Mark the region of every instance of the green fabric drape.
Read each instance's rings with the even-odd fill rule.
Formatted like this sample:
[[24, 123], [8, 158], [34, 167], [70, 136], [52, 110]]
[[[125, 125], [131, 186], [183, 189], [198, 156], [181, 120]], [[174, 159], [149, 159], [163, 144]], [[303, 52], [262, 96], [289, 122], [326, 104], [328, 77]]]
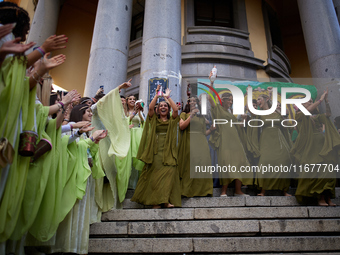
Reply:
[[[212, 110], [212, 114], [214, 119], [225, 119], [229, 123], [221, 125], [216, 125], [216, 129], [210, 137], [209, 142], [214, 149], [218, 150], [218, 165], [222, 167], [227, 166], [235, 167], [238, 172], [242, 166], [250, 166], [247, 156], [247, 138], [244, 130], [242, 126], [238, 125], [231, 125], [230, 121], [237, 122], [236, 117], [226, 110], [220, 105], [216, 105]], [[220, 181], [222, 185], [227, 185], [233, 181], [233, 180], [238, 179], [245, 185], [253, 185], [253, 173], [227, 172], [218, 173], [220, 177]]]
[[[0, 134], [7, 138], [14, 148], [15, 154], [12, 165], [10, 167], [8, 177], [0, 206], [0, 243], [6, 241], [12, 234], [16, 225], [20, 212], [25, 189], [30, 157], [20, 157], [17, 152], [18, 150], [20, 131], [18, 117], [21, 109], [22, 111], [22, 126], [24, 130], [32, 130], [34, 125], [33, 120], [35, 101], [35, 89], [29, 91], [29, 79], [25, 77], [26, 71], [26, 57], [10, 57], [5, 59], [0, 69], [0, 78], [3, 88], [1, 92], [0, 99], [1, 104], [0, 111]], [[16, 138], [16, 142], [14, 145], [14, 137], [17, 124], [18, 128]], [[0, 169], [0, 174], [3, 172]]]
[[164, 203], [171, 203], [177, 207], [181, 206], [181, 196], [179, 175], [177, 165], [177, 125], [179, 120], [179, 116], [174, 119], [172, 117], [168, 120], [164, 122], [161, 120], [155, 114], [151, 117], [148, 116], [145, 125], [141, 142], [137, 156], [137, 158], [146, 163], [139, 178], [134, 195], [131, 200], [146, 205], [156, 205]]
[[[296, 115], [298, 133], [294, 146], [293, 145], [291, 152], [294, 157], [297, 164], [303, 167], [307, 164], [327, 164], [328, 167], [331, 164], [338, 164], [338, 158], [340, 151], [340, 136], [334, 125], [325, 114], [319, 114], [310, 116], [306, 116], [301, 112]], [[327, 192], [334, 199], [335, 195], [336, 172], [323, 171], [323, 168], [319, 172], [315, 171], [306, 173], [306, 172], [299, 173], [298, 186], [295, 195], [299, 203], [309, 203], [308, 198], [318, 198], [322, 193]], [[322, 133], [322, 126], [325, 125], [325, 134]]]
[[[178, 154], [178, 166], [181, 179], [181, 189], [182, 195], [188, 197], [213, 195], [213, 183], [212, 174], [208, 172], [196, 172], [195, 165], [207, 169], [208, 166], [211, 166], [211, 161], [209, 145], [205, 135], [206, 131], [205, 117], [199, 117], [195, 116], [191, 118], [189, 126], [184, 131], [179, 145]], [[184, 121], [190, 117], [190, 113], [183, 113], [179, 117]]]

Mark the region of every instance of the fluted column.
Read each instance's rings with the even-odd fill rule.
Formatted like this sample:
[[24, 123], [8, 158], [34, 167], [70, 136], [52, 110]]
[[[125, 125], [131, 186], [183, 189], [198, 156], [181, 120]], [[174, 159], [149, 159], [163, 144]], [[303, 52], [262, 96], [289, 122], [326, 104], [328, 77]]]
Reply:
[[132, 10], [132, 0], [99, 0], [98, 5], [93, 36], [92, 41], [84, 95], [93, 97], [102, 84], [106, 93], [113, 89], [126, 80], [128, 55], [129, 48]]
[[340, 87], [337, 83], [338, 83], [340, 75], [340, 29], [333, 2], [332, 0], [298, 0], [300, 16], [310, 67], [313, 79], [318, 90], [319, 96], [328, 86], [329, 90], [329, 99], [333, 115], [333, 117], [339, 115], [340, 109], [339, 91]]
[[38, 46], [41, 46], [46, 39], [50, 36], [56, 33], [57, 26], [58, 22], [60, 7], [60, 0], [39, 0], [33, 19], [30, 30], [27, 42], [36, 42]]
[[[153, 77], [162, 75], [156, 74], [161, 72], [170, 74], [172, 72], [178, 74], [180, 73], [181, 65], [181, 0], [145, 0], [145, 8], [143, 34], [142, 55], [140, 82], [140, 90], [139, 97], [143, 99], [146, 103], [149, 95], [148, 86], [148, 80]], [[181, 101], [181, 87], [177, 78], [169, 77], [169, 86], [172, 91], [171, 96], [174, 101]], [[147, 111], [148, 107], [145, 108]]]

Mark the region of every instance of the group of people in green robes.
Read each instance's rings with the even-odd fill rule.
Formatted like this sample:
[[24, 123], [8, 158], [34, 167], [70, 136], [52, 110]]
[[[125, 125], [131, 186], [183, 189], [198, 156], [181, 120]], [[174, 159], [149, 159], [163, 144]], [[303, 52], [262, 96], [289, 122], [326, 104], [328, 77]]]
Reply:
[[[160, 86], [156, 91], [156, 95], [150, 103], [147, 116], [143, 114], [143, 107], [137, 104], [135, 96], [120, 97], [120, 90], [131, 87], [131, 80], [122, 84], [104, 96], [103, 91], [99, 90], [94, 101], [90, 98], [81, 98], [78, 92], [74, 90], [66, 94], [55, 94], [50, 97], [51, 77], [47, 76], [48, 71], [61, 65], [67, 59], [61, 54], [50, 58], [50, 52], [64, 48], [68, 38], [63, 35], [49, 37], [42, 45], [25, 56], [24, 52], [33, 47], [34, 43], [22, 44], [29, 29], [29, 18], [27, 12], [13, 3], [0, 3], [1, 22], [0, 27], [0, 117], [1, 147], [0, 192], [0, 254], [11, 253], [24, 254], [23, 246], [41, 246], [47, 253], [64, 252], [87, 254], [90, 224], [100, 221], [101, 213], [121, 206], [128, 188], [136, 190], [131, 200], [155, 208], [181, 207], [181, 197], [213, 196], [213, 177], [208, 171], [197, 172], [196, 166], [208, 167], [212, 164], [209, 145], [216, 151], [219, 166], [231, 165], [238, 169], [256, 164], [277, 166], [319, 164], [337, 166], [340, 146], [340, 135], [329, 118], [331, 114], [326, 90], [316, 102], [310, 101], [302, 105], [313, 115], [305, 116], [301, 111], [296, 113], [298, 136], [293, 144], [289, 130], [276, 123], [267, 122], [263, 127], [243, 127], [239, 125], [212, 125], [201, 112], [199, 97], [191, 96], [184, 110], [179, 116], [178, 106], [171, 98], [171, 89], [159, 94]], [[242, 185], [255, 186], [260, 190], [258, 195], [264, 196], [267, 190], [280, 190], [287, 196], [291, 178], [299, 178], [295, 195], [299, 202], [304, 203], [314, 198], [320, 206], [335, 206], [331, 200], [334, 196], [336, 179], [335, 171], [318, 174], [302, 173], [296, 177], [283, 172], [262, 176], [248, 172], [240, 173], [220, 172], [221, 197], [227, 196], [228, 185], [234, 183], [234, 196], [247, 196], [241, 189]], [[238, 122], [232, 113], [233, 95], [227, 92], [221, 96], [222, 104], [217, 104], [210, 98], [211, 118]], [[23, 141], [22, 135], [26, 130], [36, 134], [35, 150], [31, 158], [19, 153], [19, 146]], [[264, 93], [257, 98], [256, 104], [262, 111], [272, 107], [270, 95]], [[278, 109], [266, 118], [284, 120]], [[326, 114], [320, 114], [316, 108], [324, 101], [326, 105]], [[244, 116], [261, 120], [263, 116]]]

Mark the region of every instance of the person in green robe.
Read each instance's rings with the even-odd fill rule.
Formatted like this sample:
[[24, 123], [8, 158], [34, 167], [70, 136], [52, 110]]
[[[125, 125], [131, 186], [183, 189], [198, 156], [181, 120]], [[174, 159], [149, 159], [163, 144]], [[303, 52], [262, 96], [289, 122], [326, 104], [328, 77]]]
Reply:
[[146, 205], [153, 205], [153, 208], [160, 208], [162, 204], [165, 207], [181, 207], [181, 197], [180, 182], [177, 164], [177, 147], [176, 143], [177, 137], [177, 125], [179, 120], [178, 111], [175, 103], [170, 97], [170, 91], [168, 88], [162, 96], [168, 99], [173, 110], [172, 118], [170, 115], [170, 105], [163, 101], [158, 104], [158, 114], [155, 114], [154, 108], [158, 98], [157, 93], [161, 87], [158, 86], [154, 97], [149, 106], [149, 110], [145, 125], [141, 142], [137, 156], [137, 158], [144, 162], [145, 164], [135, 190], [135, 192], [131, 200], [132, 201]]
[[[261, 126], [263, 127], [252, 127], [250, 130], [251, 134], [249, 138], [255, 151], [254, 156], [259, 157], [259, 161], [258, 165], [268, 167], [268, 169], [274, 169], [275, 167], [288, 166], [293, 162], [290, 156], [291, 142], [290, 136], [287, 128], [281, 126], [281, 122], [283, 119], [280, 113], [275, 110], [272, 114], [260, 116], [256, 116], [255, 119], [261, 120], [260, 123], [252, 125]], [[264, 196], [266, 190], [281, 190], [285, 196], [290, 196], [287, 192], [290, 185], [290, 174], [282, 171], [275, 171], [271, 172], [269, 171], [264, 174], [261, 172], [256, 172], [256, 178], [255, 183], [261, 190], [258, 196]], [[265, 94], [261, 94], [256, 101], [261, 110], [267, 110], [271, 108], [272, 104], [269, 96]], [[268, 121], [267, 119], [272, 120], [277, 120], [275, 121]]]
[[[180, 174], [182, 195], [188, 197], [213, 195], [213, 183], [212, 174], [206, 168], [211, 165], [210, 150], [206, 136], [210, 134], [214, 128], [212, 127], [206, 131], [206, 120], [204, 116], [199, 114], [199, 108], [198, 110], [199, 101], [197, 97], [189, 98], [191, 111], [181, 112], [179, 126], [183, 133], [179, 144], [178, 155], [178, 166]], [[195, 170], [197, 168], [201, 169], [199, 171]]]
[[[128, 188], [135, 189], [139, 176], [140, 170], [141, 172], [144, 166], [144, 163], [136, 158], [139, 147], [140, 142], [142, 135], [145, 118], [143, 114], [142, 109], [139, 104], [137, 107], [136, 103], [136, 99], [134, 95], [130, 95], [126, 97], [126, 102], [124, 112], [129, 121], [129, 125], [131, 138], [131, 145], [129, 151], [128, 156], [122, 159], [115, 158], [117, 159], [115, 161], [117, 168], [124, 168], [124, 171], [128, 171], [129, 183]], [[120, 202], [123, 202], [126, 196], [122, 196]]]
[[[312, 99], [302, 105], [313, 115], [307, 116], [301, 112], [297, 112], [296, 117], [298, 133], [296, 140], [291, 152], [295, 159], [297, 165], [309, 171], [302, 170], [302, 173], [298, 167], [299, 176], [297, 189], [295, 195], [298, 202], [303, 204], [316, 202], [321, 206], [336, 206], [330, 199], [335, 197], [336, 171], [332, 170], [338, 167], [340, 148], [340, 136], [331, 120], [330, 122], [331, 110], [328, 101], [328, 88], [321, 96], [319, 100], [313, 103]], [[317, 107], [323, 102], [321, 101], [325, 101], [326, 107], [326, 113], [322, 114], [318, 113]], [[313, 164], [326, 164], [319, 169], [319, 165], [316, 165], [312, 171]]]
[[220, 119], [227, 120], [228, 123], [221, 125], [216, 125], [216, 130], [209, 139], [210, 144], [217, 150], [218, 148], [218, 166], [223, 167], [228, 167], [228, 169], [233, 169], [236, 171], [219, 171], [220, 182], [222, 186], [221, 196], [227, 196], [227, 191], [228, 185], [235, 180], [235, 189], [234, 196], [245, 196], [241, 189], [242, 183], [245, 185], [253, 185], [253, 174], [250, 172], [238, 172], [242, 168], [250, 165], [247, 156], [247, 141], [245, 132], [243, 126], [237, 125], [231, 125], [231, 122], [237, 122], [237, 118], [230, 112], [231, 107], [233, 103], [233, 97], [231, 93], [225, 92], [227, 93], [222, 94], [222, 105], [218, 104], [216, 106], [214, 102], [209, 96], [209, 101], [212, 107], [212, 115], [214, 119]]

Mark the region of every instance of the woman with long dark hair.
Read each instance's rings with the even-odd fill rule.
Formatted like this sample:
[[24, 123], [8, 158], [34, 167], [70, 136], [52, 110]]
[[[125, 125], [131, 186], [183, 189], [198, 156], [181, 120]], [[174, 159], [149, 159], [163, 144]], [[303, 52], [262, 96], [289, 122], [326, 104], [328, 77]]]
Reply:
[[163, 97], [168, 99], [173, 110], [172, 117], [170, 117], [170, 105], [162, 100], [158, 105], [158, 114], [155, 114], [154, 109], [158, 96], [157, 96], [160, 86], [158, 86], [154, 97], [149, 106], [149, 110], [142, 138], [137, 157], [146, 164], [143, 169], [137, 184], [134, 195], [131, 200], [146, 205], [153, 205], [153, 208], [160, 208], [162, 204], [165, 207], [177, 207], [181, 206], [181, 200], [180, 183], [177, 165], [177, 148], [176, 144], [177, 136], [177, 124], [179, 120], [177, 107], [175, 103], [170, 97], [171, 90], [167, 89]]
[[[189, 100], [191, 110], [186, 107], [185, 112], [181, 112], [179, 126], [183, 133], [179, 144], [178, 155], [178, 166], [181, 178], [181, 187], [182, 195], [188, 197], [213, 195], [213, 183], [212, 174], [207, 171], [207, 167], [211, 165], [210, 151], [206, 136], [210, 134], [214, 128], [206, 129], [206, 120], [204, 116], [200, 114], [199, 105], [200, 105], [198, 97], [191, 97]], [[200, 169], [200, 171], [196, 171], [197, 165]]]

